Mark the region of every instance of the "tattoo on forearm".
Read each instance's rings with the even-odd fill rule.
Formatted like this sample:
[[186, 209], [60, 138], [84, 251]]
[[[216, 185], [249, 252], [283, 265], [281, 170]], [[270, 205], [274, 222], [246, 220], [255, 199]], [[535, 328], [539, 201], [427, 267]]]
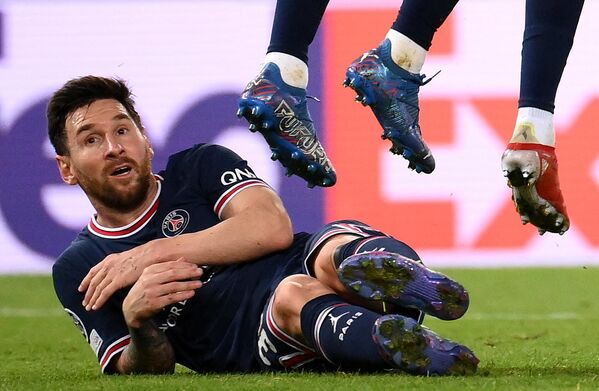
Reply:
[[130, 327], [131, 342], [123, 352], [123, 356], [120, 361], [121, 369], [124, 373], [149, 373], [153, 374], [174, 372], [175, 362], [175, 358], [173, 348], [163, 332], [158, 329], [151, 321], [147, 321], [139, 328], [134, 329]]

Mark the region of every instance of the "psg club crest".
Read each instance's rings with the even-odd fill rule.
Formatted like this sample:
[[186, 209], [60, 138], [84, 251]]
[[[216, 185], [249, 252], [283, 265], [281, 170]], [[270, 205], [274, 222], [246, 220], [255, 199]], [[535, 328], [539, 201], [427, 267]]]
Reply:
[[170, 212], [164, 219], [162, 225], [162, 232], [164, 236], [168, 237], [172, 237], [176, 236], [180, 234], [184, 231], [188, 224], [190, 219], [189, 214], [186, 210], [181, 209], [177, 209]]

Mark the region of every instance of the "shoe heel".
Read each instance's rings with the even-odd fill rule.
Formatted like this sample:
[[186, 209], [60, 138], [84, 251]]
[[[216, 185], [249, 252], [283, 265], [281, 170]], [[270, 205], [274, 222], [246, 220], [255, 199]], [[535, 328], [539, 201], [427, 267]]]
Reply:
[[346, 72], [346, 79], [344, 85], [353, 89], [357, 93], [356, 100], [358, 102], [365, 106], [370, 106], [376, 104], [377, 99], [373, 89], [369, 81], [365, 78], [358, 72], [354, 70], [350, 69]]

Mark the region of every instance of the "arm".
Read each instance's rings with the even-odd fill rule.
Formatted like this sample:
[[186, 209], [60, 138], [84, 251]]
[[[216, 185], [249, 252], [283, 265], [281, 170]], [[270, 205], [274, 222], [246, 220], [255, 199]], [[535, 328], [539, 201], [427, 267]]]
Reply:
[[148, 243], [149, 251], [156, 255], [148, 259], [158, 259], [162, 253], [166, 259], [182, 257], [199, 265], [220, 265], [248, 261], [273, 252], [282, 250], [290, 246], [293, 240], [293, 233], [290, 219], [279, 197], [268, 187], [254, 187], [245, 190], [239, 194], [226, 206], [221, 215], [223, 221], [215, 226], [199, 232], [184, 234], [173, 238], [163, 239]]
[[166, 337], [151, 321], [144, 321], [137, 328], [129, 327], [131, 339], [130, 343], [112, 364], [108, 366], [106, 373], [117, 373], [124, 374], [139, 373], [162, 374], [173, 373], [175, 365], [175, 358], [173, 349]]
[[182, 234], [176, 237], [157, 239], [128, 251], [110, 255], [92, 269], [80, 284], [79, 291], [85, 291], [84, 304], [88, 310], [100, 308], [115, 291], [132, 284], [136, 281], [147, 266], [158, 263], [183, 258], [198, 265], [221, 265], [248, 261], [273, 252], [285, 249], [292, 243], [293, 235], [290, 219], [279, 197], [270, 188], [259, 186], [249, 188], [236, 195], [227, 205], [221, 215], [223, 221], [212, 227], [198, 232]]
[[194, 294], [194, 290], [202, 286], [199, 280], [183, 281], [201, 277], [201, 269], [191, 263], [179, 260], [172, 262], [167, 262], [151, 266], [146, 268], [123, 302], [123, 312], [131, 337], [130, 343], [112, 363], [109, 367], [109, 372], [125, 374], [137, 373], [152, 374], [174, 373], [175, 357], [174, 351], [165, 334], [152, 323], [151, 318], [166, 306], [184, 300], [190, 299]]

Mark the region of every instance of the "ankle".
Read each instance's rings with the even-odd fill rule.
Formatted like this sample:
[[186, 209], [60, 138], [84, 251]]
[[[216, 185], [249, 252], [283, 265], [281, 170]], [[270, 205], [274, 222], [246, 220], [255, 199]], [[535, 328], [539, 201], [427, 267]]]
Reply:
[[555, 147], [555, 132], [553, 122], [553, 113], [533, 107], [522, 107], [518, 109], [518, 116], [516, 121], [515, 128], [510, 143], [526, 143], [539, 144], [551, 147]]
[[406, 36], [396, 30], [390, 29], [385, 38], [391, 42], [391, 58], [398, 66], [411, 73], [420, 73], [426, 57], [427, 51], [415, 42]]
[[307, 88], [309, 77], [309, 73], [307, 64], [298, 58], [285, 53], [277, 52], [268, 52], [264, 60], [266, 64], [270, 62], [275, 64], [279, 67], [282, 79], [287, 84], [294, 87], [305, 89]]

